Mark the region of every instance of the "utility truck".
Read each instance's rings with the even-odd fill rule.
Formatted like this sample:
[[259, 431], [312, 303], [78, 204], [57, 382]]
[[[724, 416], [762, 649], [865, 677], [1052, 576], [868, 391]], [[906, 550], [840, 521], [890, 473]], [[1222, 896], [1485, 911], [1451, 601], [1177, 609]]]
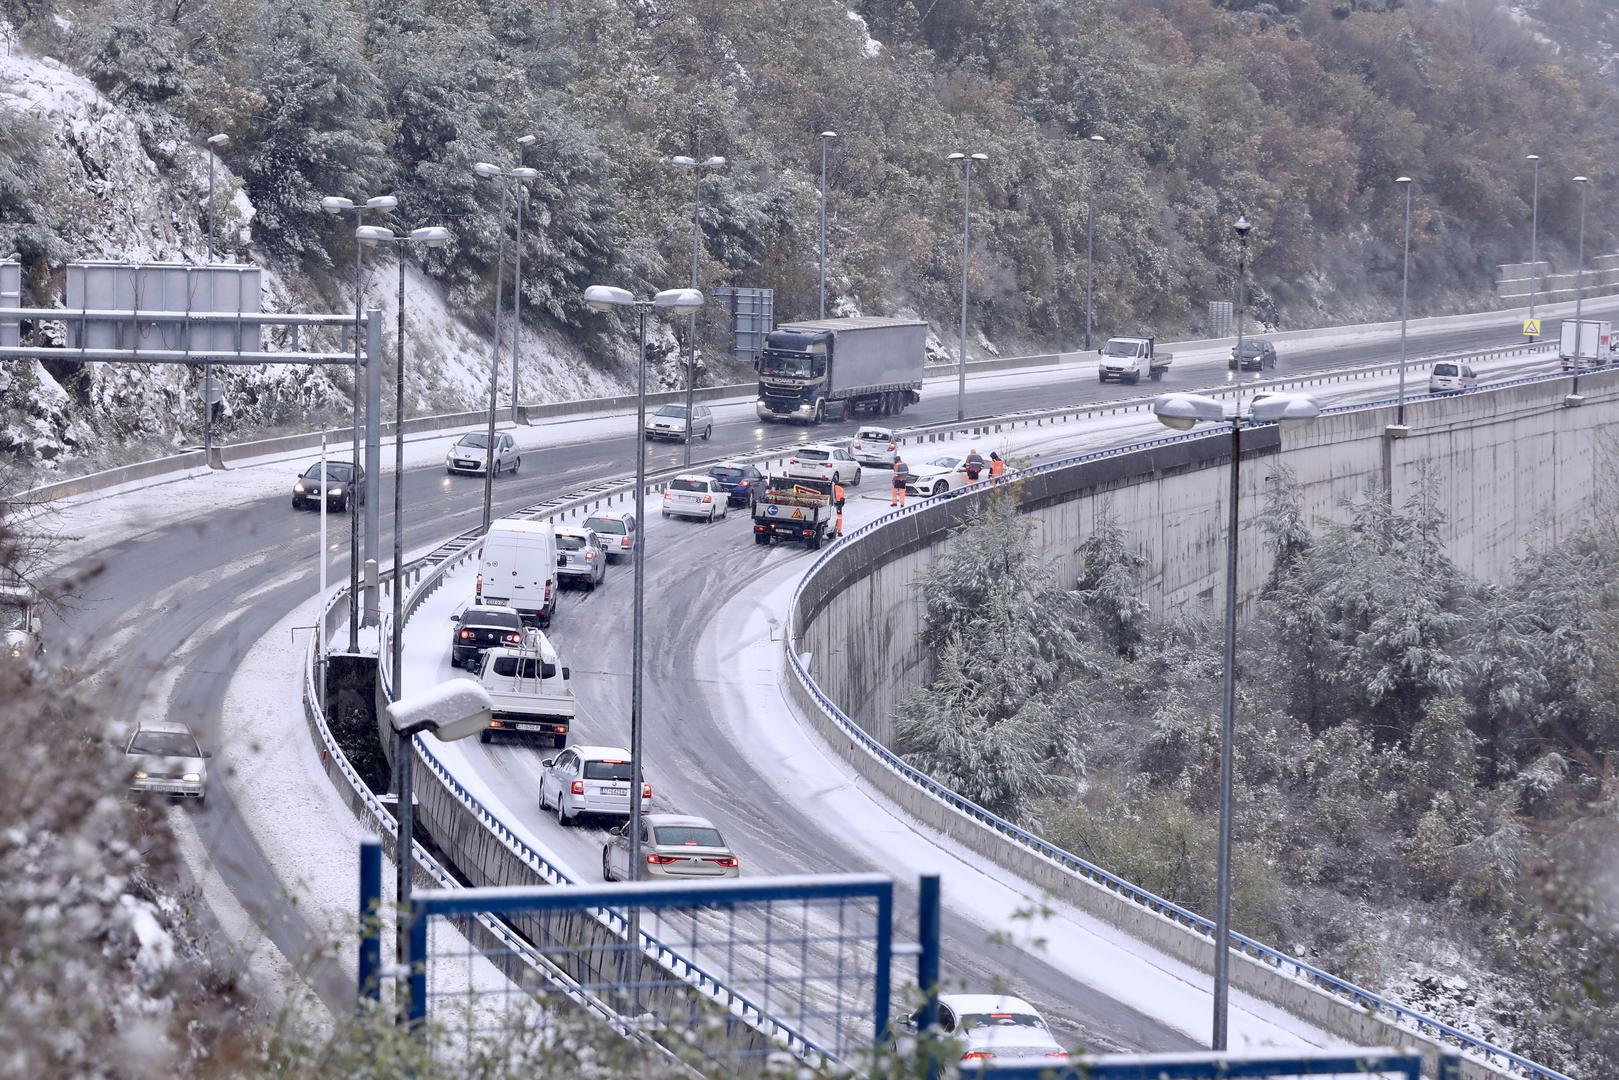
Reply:
[[832, 503], [834, 482], [829, 479], [798, 478], [774, 475], [769, 477], [765, 489], [756, 500], [753, 511], [755, 543], [765, 545], [776, 539], [804, 542], [813, 550], [832, 535], [837, 511]]
[[569, 684], [571, 673], [544, 634], [536, 629], [528, 629], [521, 645], [490, 648], [483, 655], [479, 679], [493, 703], [492, 722], [480, 735], [480, 742], [489, 743], [497, 736], [564, 747], [576, 710], [575, 696]]
[[845, 419], [859, 410], [874, 415], [896, 415], [920, 399], [928, 328], [926, 322], [892, 318], [857, 317], [806, 321], [780, 326], [768, 334], [759, 363], [757, 414], [762, 421], [793, 420], [816, 425], [828, 416]]
[[1171, 365], [1174, 355], [1156, 350], [1154, 338], [1111, 338], [1098, 352], [1101, 357], [1098, 370], [1099, 382], [1106, 383], [1111, 379], [1132, 384], [1138, 383], [1145, 376], [1157, 382]]
[[42, 631], [41, 603], [35, 589], [21, 582], [0, 582], [0, 650], [0, 654], [9, 659], [35, 659], [44, 654]]
[[1603, 366], [1614, 362], [1619, 346], [1609, 321], [1565, 319], [1561, 324], [1559, 355], [1561, 367], [1563, 371]]

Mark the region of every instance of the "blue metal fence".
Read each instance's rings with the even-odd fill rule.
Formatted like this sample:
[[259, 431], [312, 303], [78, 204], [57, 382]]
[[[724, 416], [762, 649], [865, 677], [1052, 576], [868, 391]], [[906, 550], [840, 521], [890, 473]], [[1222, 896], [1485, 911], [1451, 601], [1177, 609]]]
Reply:
[[[659, 1048], [704, 1073], [747, 1075], [772, 1056], [791, 1054], [813, 1067], [866, 1058], [887, 1033], [894, 996], [893, 883], [880, 874], [694, 882], [674, 881], [595, 885], [423, 890], [414, 894], [400, 930], [408, 939], [407, 1013], [428, 1039], [446, 1049], [497, 1044], [521, 1031], [529, 1036], [586, 1004], [594, 1016], [608, 1016], [619, 1034]], [[916, 949], [920, 970], [938, 971], [937, 878], [923, 879], [922, 937]], [[373, 997], [378, 979], [375, 919], [362, 921], [361, 994]], [[381, 881], [367, 866], [375, 849], [368, 846], [362, 865], [362, 912], [375, 911]], [[478, 931], [477, 920], [494, 916], [522, 939], [521, 946]], [[797, 1037], [790, 1040], [752, 1021], [757, 1013], [780, 1018]], [[673, 967], [659, 950], [665, 941], [693, 964]], [[604, 918], [624, 932], [605, 939], [598, 930]]]
[[[993, 1062], [964, 1063], [960, 1071], [964, 1080], [989, 1075], [998, 1080], [1236, 1080], [1242, 1078], [1344, 1077], [1421, 1079], [1422, 1056], [1416, 1051], [1375, 1048], [1338, 1051], [1288, 1051], [1178, 1054], [1110, 1055], [1079, 1057], [1058, 1068], [993, 1066]], [[1460, 1056], [1448, 1053], [1439, 1059], [1438, 1080], [1460, 1080]]]

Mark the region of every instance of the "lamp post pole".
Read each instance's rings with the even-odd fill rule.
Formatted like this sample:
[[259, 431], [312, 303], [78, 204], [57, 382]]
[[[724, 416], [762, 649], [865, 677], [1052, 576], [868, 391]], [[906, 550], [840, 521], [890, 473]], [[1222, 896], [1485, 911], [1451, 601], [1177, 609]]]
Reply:
[[967, 154], [958, 152], [950, 154], [948, 160], [961, 163], [964, 168], [961, 305], [960, 303], [957, 421], [962, 422], [965, 417], [966, 370], [967, 356], [966, 342], [969, 262], [970, 248], [970, 190], [972, 167], [975, 162], [987, 160], [987, 155], [981, 153]]
[[1398, 393], [1397, 424], [1403, 427], [1405, 423], [1406, 377], [1408, 356], [1407, 335], [1410, 238], [1412, 191], [1412, 177], [1402, 176], [1397, 178], [1396, 183], [1405, 186], [1404, 238], [1403, 255], [1399, 383]]
[[[701, 233], [699, 216], [700, 206], [700, 186], [703, 169], [725, 166], [727, 159], [722, 156], [712, 156], [700, 162], [693, 157], [681, 155], [669, 159], [672, 165], [692, 168], [694, 181], [692, 207], [692, 249], [690, 287], [694, 290], [698, 288]], [[686, 367], [685, 436], [683, 443], [683, 465], [689, 467], [691, 460], [691, 445], [694, 434], [693, 414], [695, 369], [697, 345], [696, 332], [696, 309], [690, 312], [688, 327], [689, 351]]]
[[[209, 150], [209, 175], [207, 221], [207, 264], [212, 266], [215, 255], [215, 168], [217, 160], [217, 148], [229, 143], [229, 136], [223, 133], [216, 133], [207, 139]], [[212, 415], [215, 404], [211, 396], [213, 381], [211, 363], [204, 362], [203, 369], [204, 443], [205, 459], [210, 466], [212, 462]]]
[[[361, 226], [356, 229], [356, 239], [361, 242], [394, 244], [398, 259], [398, 307], [396, 331], [395, 454], [393, 552], [393, 571], [391, 584], [390, 693], [393, 702], [402, 698], [403, 608], [403, 516], [405, 396], [404, 377], [406, 355], [405, 314], [405, 265], [409, 246], [416, 244], [439, 248], [450, 242], [449, 230], [439, 227], [423, 227], [402, 236], [383, 226]], [[397, 795], [395, 852], [396, 874], [396, 898], [399, 910], [400, 932], [396, 934], [396, 959], [408, 978], [409, 952], [407, 935], [402, 932], [411, 894], [412, 847], [414, 824], [411, 737], [395, 729], [393, 741], [395, 790]], [[407, 992], [398, 997], [398, 1017], [401, 1024], [408, 1024], [410, 1005]]]
[[[1094, 236], [1094, 168], [1087, 167], [1087, 239], [1086, 314], [1084, 349], [1088, 352], [1092, 347]], [[1087, 141], [1094, 147], [1098, 148], [1106, 141], [1102, 135], [1092, 134]]]
[[[1587, 176], [1581, 175], [1573, 177], [1580, 189], [1580, 206], [1575, 318], [1576, 330], [1576, 342], [1571, 396], [1577, 397], [1579, 393], [1579, 377], [1584, 364], [1583, 351], [1586, 334], [1582, 319], [1585, 266], [1584, 251], [1586, 213], [1586, 195], [1589, 181]], [[1595, 335], [1591, 337], [1595, 344]]]
[[824, 131], [820, 133], [821, 155], [821, 171], [819, 229], [819, 294], [818, 317], [823, 320], [826, 316], [827, 217], [827, 154], [829, 142], [837, 137], [836, 131]]
[[1529, 316], [1532, 321], [1535, 317], [1538, 295], [1539, 268], [1538, 263], [1538, 236], [1539, 154], [1528, 154], [1525, 159], [1533, 163], [1532, 225], [1531, 242], [1531, 298], [1529, 308]]
[[525, 204], [523, 182], [527, 177], [522, 174], [536, 172], [526, 168], [526, 154], [528, 147], [536, 141], [536, 137], [531, 134], [517, 138], [518, 158], [516, 197], [514, 295], [512, 330], [511, 421], [516, 424], [519, 418], [519, 354], [521, 323], [522, 283], [522, 263], [524, 242], [523, 219]]
[[1242, 353], [1244, 341], [1246, 296], [1246, 276], [1249, 235], [1252, 227], [1244, 215], [1240, 214], [1232, 229], [1239, 241], [1239, 272], [1236, 327], [1237, 328], [1236, 363], [1237, 378], [1240, 384], [1242, 365]]

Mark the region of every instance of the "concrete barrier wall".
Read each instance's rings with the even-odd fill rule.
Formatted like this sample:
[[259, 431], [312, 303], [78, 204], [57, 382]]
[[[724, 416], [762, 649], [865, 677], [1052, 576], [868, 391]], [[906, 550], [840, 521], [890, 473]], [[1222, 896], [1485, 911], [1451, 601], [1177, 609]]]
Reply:
[[[1271, 569], [1257, 518], [1274, 468], [1284, 461], [1302, 485], [1307, 515], [1330, 519], [1372, 483], [1386, 484], [1401, 501], [1416, 487], [1424, 467], [1434, 471], [1447, 519], [1445, 543], [1460, 569], [1485, 579], [1504, 579], [1520, 554], [1561, 541], [1594, 512], [1603, 429], [1619, 417], [1619, 372], [1583, 377], [1584, 405], [1567, 407], [1568, 378], [1525, 382], [1489, 391], [1407, 403], [1408, 436], [1394, 439], [1385, 432], [1396, 419], [1394, 406], [1329, 413], [1301, 431], [1255, 430], [1244, 441], [1240, 509], [1245, 524], [1240, 569], [1243, 599], [1249, 602]], [[817, 687], [866, 733], [887, 745], [895, 702], [927, 676], [928, 661], [919, 644], [923, 613], [917, 580], [984, 497], [973, 493], [935, 504], [839, 545], [811, 572], [791, 613], [790, 647], [796, 647]], [[1148, 562], [1145, 596], [1157, 612], [1215, 601], [1222, 583], [1230, 438], [1220, 435], [1051, 470], [1022, 484], [1020, 507], [1035, 520], [1041, 553], [1067, 583], [1078, 575], [1078, 545], [1107, 505]], [[1213, 946], [1207, 935], [1145, 906], [980, 822], [922, 787], [853, 739], [817, 701], [814, 690], [789, 673], [790, 690], [821, 733], [865, 778], [914, 818], [1051, 893], [1198, 968], [1212, 970]], [[1409, 1042], [1415, 1033], [1389, 1015], [1245, 954], [1232, 968], [1234, 984], [1346, 1039], [1363, 1044]], [[1500, 1075], [1495, 1067], [1469, 1055], [1463, 1074], [1480, 1077]]]

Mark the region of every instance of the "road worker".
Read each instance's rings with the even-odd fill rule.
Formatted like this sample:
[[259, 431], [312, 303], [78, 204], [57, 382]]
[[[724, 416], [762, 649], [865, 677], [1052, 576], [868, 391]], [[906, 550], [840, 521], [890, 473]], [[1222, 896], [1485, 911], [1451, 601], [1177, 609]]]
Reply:
[[979, 479], [986, 466], [985, 460], [974, 447], [969, 452], [964, 462], [963, 469], [969, 482], [976, 483]]
[[897, 453], [893, 467], [891, 506], [904, 507], [906, 498], [906, 480], [908, 472], [908, 467]]
[[990, 470], [990, 476], [992, 481], [999, 481], [1004, 475], [1006, 467], [1006, 462], [999, 456], [998, 452], [992, 452], [989, 466]]
[[843, 533], [843, 520], [845, 501], [845, 491], [840, 482], [834, 479], [833, 492], [833, 499], [836, 509], [836, 522], [835, 535], [840, 537]]

